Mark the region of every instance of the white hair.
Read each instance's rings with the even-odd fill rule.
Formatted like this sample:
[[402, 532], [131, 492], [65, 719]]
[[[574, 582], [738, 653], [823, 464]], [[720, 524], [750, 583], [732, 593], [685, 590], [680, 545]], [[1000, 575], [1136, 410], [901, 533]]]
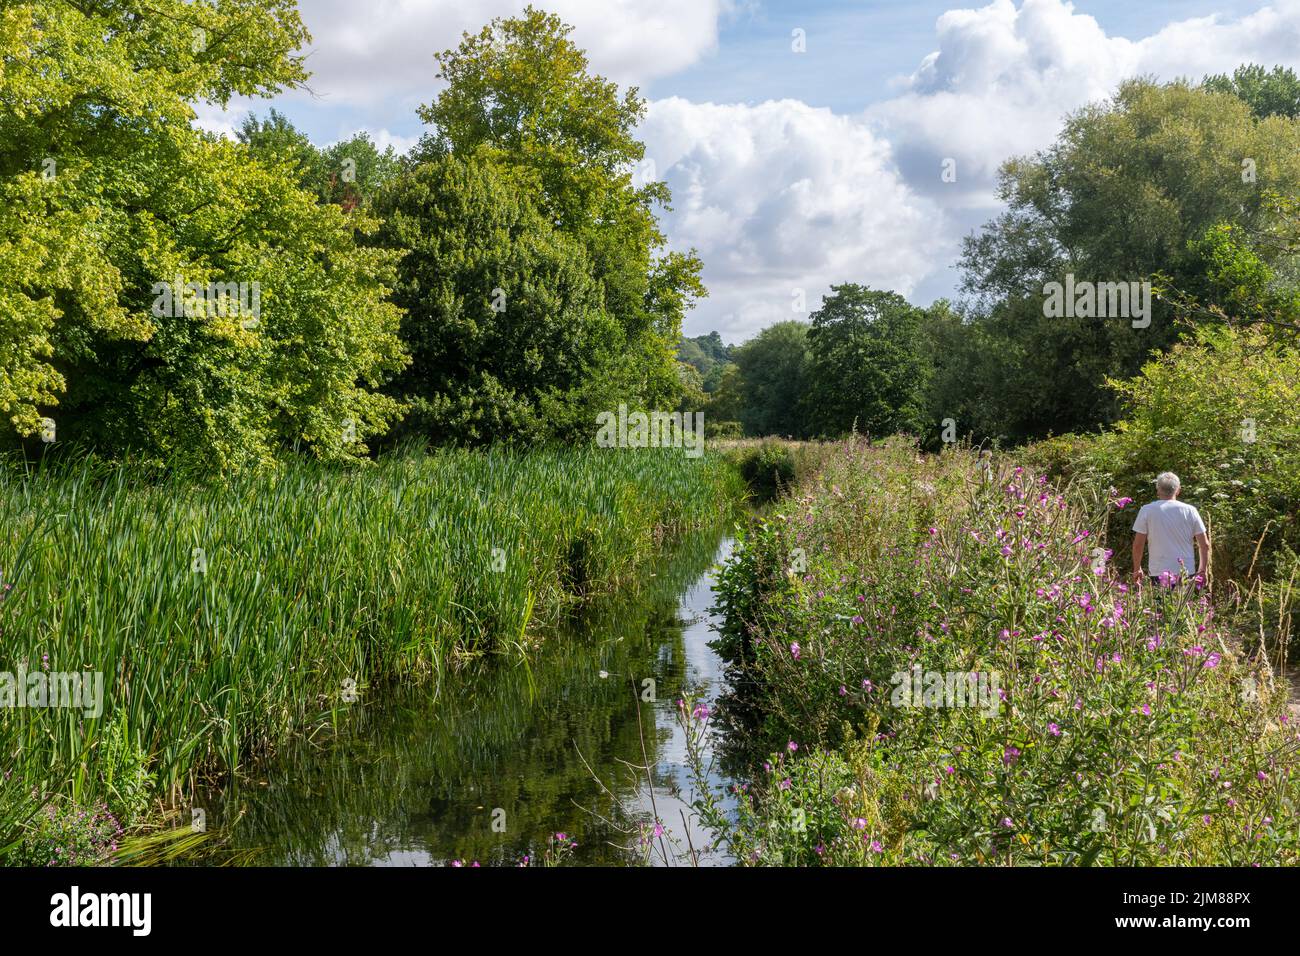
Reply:
[[1180, 480], [1176, 474], [1167, 471], [1158, 475], [1156, 482], [1157, 492], [1162, 496], [1170, 497], [1178, 492], [1180, 488]]

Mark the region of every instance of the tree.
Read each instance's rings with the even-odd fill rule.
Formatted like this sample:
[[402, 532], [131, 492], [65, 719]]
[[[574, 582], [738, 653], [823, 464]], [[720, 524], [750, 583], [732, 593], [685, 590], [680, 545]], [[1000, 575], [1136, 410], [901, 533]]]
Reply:
[[834, 438], [853, 429], [877, 437], [901, 431], [917, 433], [924, 427], [929, 372], [922, 335], [921, 311], [893, 292], [876, 291], [853, 283], [835, 286], [813, 317], [807, 338], [810, 357], [807, 373], [808, 387], [804, 401], [810, 433]]
[[692, 365], [682, 362], [678, 362], [677, 369], [681, 383], [681, 395], [677, 410], [686, 413], [703, 412], [708, 404], [709, 397], [703, 388], [703, 381], [698, 370]]
[[611, 401], [609, 377], [623, 340], [619, 326], [607, 312], [584, 248], [548, 222], [508, 169], [487, 159], [467, 160], [451, 154], [405, 171], [380, 198], [378, 210], [385, 220], [376, 241], [391, 249], [406, 250], [393, 298], [406, 312], [402, 333], [414, 361], [393, 385], [393, 394], [412, 406], [404, 428], [438, 442], [477, 444], [495, 439], [532, 441], [577, 437]]
[[1225, 221], [1212, 226], [1191, 248], [1201, 257], [1205, 279], [1201, 296], [1177, 288], [1169, 277], [1160, 275], [1162, 296], [1168, 300], [1181, 317], [1192, 323], [1209, 323], [1259, 327], [1277, 339], [1300, 336], [1300, 282], [1296, 273], [1300, 268], [1300, 199], [1271, 193], [1279, 218], [1261, 233]]
[[941, 298], [923, 313], [922, 326], [926, 363], [932, 371], [926, 398], [927, 426], [923, 434], [925, 445], [933, 450], [941, 447], [946, 428], [945, 420], [952, 421], [952, 438], [964, 438], [977, 431], [985, 422], [984, 407], [994, 396], [972, 392], [971, 383], [982, 379], [980, 364], [988, 351], [982, 340], [984, 332], [980, 326], [969, 321], [965, 312]]
[[706, 429], [711, 424], [734, 423], [743, 428], [742, 421], [744, 406], [743, 384], [739, 367], [734, 363], [727, 363], [722, 369], [717, 386], [710, 394], [708, 404], [705, 411], [706, 419]]
[[266, 120], [259, 120], [253, 112], [243, 122], [236, 136], [260, 162], [272, 166], [283, 164], [291, 170], [300, 186], [318, 196], [321, 201], [338, 205], [346, 211], [369, 205], [377, 194], [397, 173], [400, 161], [391, 145], [381, 153], [364, 131], [320, 150], [282, 114], [273, 108]]
[[653, 210], [669, 201], [667, 186], [648, 175], [643, 186], [633, 182], [645, 153], [634, 132], [646, 108], [635, 87], [620, 94], [616, 85], [588, 72], [586, 56], [568, 37], [572, 30], [554, 16], [528, 6], [522, 16], [497, 19], [476, 34], [466, 34], [458, 48], [438, 54], [439, 75], [448, 84], [434, 101], [420, 109], [420, 117], [434, 128], [413, 154], [417, 162], [448, 155], [495, 163], [509, 169], [518, 189], [529, 190], [544, 219], [582, 247], [602, 293], [605, 312], [619, 324], [624, 339], [618, 363], [605, 370], [628, 403], [673, 407], [681, 387], [674, 357], [684, 313], [705, 291], [698, 277], [702, 266], [694, 253], [668, 252]]
[[295, 172], [299, 186], [314, 191], [323, 177], [321, 154], [306, 135], [295, 128], [284, 114], [272, 108], [266, 120], [260, 120], [253, 111], [245, 118], [236, 134], [237, 140], [248, 147], [252, 156], [264, 165], [271, 167], [284, 165]]
[[160, 459], [184, 459], [213, 471], [268, 463], [279, 450], [298, 444], [325, 458], [364, 454], [365, 436], [386, 430], [400, 409], [376, 389], [402, 363], [397, 310], [384, 301], [394, 255], [356, 246], [355, 236], [375, 223], [318, 204], [282, 166], [256, 162], [247, 146], [226, 142], [192, 128], [194, 101], [226, 103], [232, 95], [271, 95], [306, 78], [298, 48], [308, 37], [292, 5], [279, 0], [164, 0], [80, 3], [49, 0], [7, 6], [0, 18], [0, 294], [9, 317], [0, 323], [0, 409], [20, 436], [37, 432], [42, 416], [55, 419], [58, 440], [76, 440], [112, 453], [135, 450]]
[[1133, 377], [1152, 352], [1168, 349], [1180, 335], [1173, 308], [1158, 299], [1151, 302], [1150, 325], [1136, 327], [1130, 318], [1050, 317], [1043, 309], [1047, 282], [1146, 282], [1163, 273], [1171, 285], [1198, 296], [1206, 289], [1205, 261], [1195, 245], [1212, 225], [1227, 221], [1253, 231], [1266, 228], [1277, 212], [1266, 191], [1295, 192], [1300, 186], [1300, 123], [1278, 115], [1258, 120], [1242, 100], [1180, 83], [1162, 85], [1141, 79], [1124, 83], [1110, 101], [1092, 105], [1069, 117], [1056, 144], [1034, 156], [1012, 160], [1003, 166], [999, 188], [1009, 210], [966, 241], [963, 257], [966, 290], [975, 294], [982, 313], [973, 320], [983, 334], [972, 339], [988, 349], [971, 389], [986, 397], [984, 436], [1023, 440], [1055, 431], [1085, 430], [1117, 419], [1118, 397], [1103, 386], [1106, 377]]
[[724, 369], [729, 362], [731, 350], [722, 341], [718, 332], [714, 331], [708, 334], [691, 338], [683, 337], [679, 345], [678, 360], [691, 365], [700, 372], [704, 391], [713, 392], [718, 386]]
[[348, 212], [362, 205], [368, 207], [379, 193], [398, 173], [401, 163], [391, 144], [381, 152], [364, 131], [320, 151], [323, 176], [315, 188], [323, 201], [338, 204]]
[[740, 402], [739, 417], [748, 435], [785, 435], [802, 437], [808, 432], [802, 405], [808, 359], [808, 327], [806, 323], [791, 320], [776, 323], [761, 331], [756, 337], [731, 350], [739, 381]]
[[1292, 69], [1276, 65], [1271, 72], [1259, 65], [1250, 64], [1237, 67], [1231, 77], [1224, 74], [1207, 76], [1202, 85], [1206, 90], [1235, 96], [1246, 102], [1256, 117], [1280, 116], [1292, 119], [1300, 118], [1300, 79]]
[[1212, 565], [1216, 579], [1244, 578], [1251, 569], [1268, 577], [1281, 570], [1284, 582], [1300, 549], [1300, 460], [1294, 451], [1300, 436], [1300, 353], [1293, 338], [1272, 336], [1266, 326], [1231, 327], [1207, 323], [1193, 328], [1174, 348], [1148, 362], [1135, 379], [1111, 382], [1127, 410], [1124, 419], [1093, 442], [1074, 467], [1097, 476], [1126, 496], [1149, 494], [1153, 475], [1171, 469], [1183, 479], [1185, 497], [1201, 508], [1213, 531], [1215, 557]]

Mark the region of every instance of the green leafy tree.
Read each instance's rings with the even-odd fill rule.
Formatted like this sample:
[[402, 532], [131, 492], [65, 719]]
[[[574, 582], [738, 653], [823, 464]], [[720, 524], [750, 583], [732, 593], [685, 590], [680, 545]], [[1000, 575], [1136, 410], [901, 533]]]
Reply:
[[734, 362], [723, 365], [716, 388], [710, 393], [705, 413], [706, 417], [706, 428], [711, 424], [734, 423], [743, 429], [742, 417], [744, 406], [743, 383], [739, 367]]
[[926, 397], [930, 373], [922, 330], [922, 312], [896, 293], [873, 290], [856, 284], [836, 285], [813, 317], [808, 337], [809, 356], [807, 393], [804, 402], [812, 434], [835, 437], [854, 428], [873, 437], [900, 432], [920, 433], [926, 420]]
[[683, 337], [679, 345], [678, 360], [694, 366], [701, 373], [703, 390], [710, 393], [717, 388], [725, 367], [730, 361], [730, 348], [724, 344], [718, 332], [714, 331], [708, 334], [691, 338]]
[[807, 432], [803, 406], [809, 355], [809, 332], [807, 323], [791, 320], [776, 323], [764, 329], [756, 337], [731, 350], [738, 373], [740, 397], [739, 417], [748, 435], [785, 435], [802, 438]]
[[972, 393], [971, 383], [982, 378], [981, 362], [989, 350], [983, 341], [984, 329], [969, 321], [964, 311], [947, 300], [937, 300], [924, 314], [922, 321], [923, 341], [931, 374], [926, 400], [928, 419], [922, 438], [927, 448], [936, 449], [941, 446], [947, 427], [944, 423], [950, 420], [952, 438], [969, 437], [984, 416], [978, 405], [988, 401], [990, 396]]
[[391, 145], [381, 152], [366, 133], [362, 132], [324, 149], [319, 149], [282, 114], [272, 108], [267, 119], [259, 120], [254, 113], [246, 118], [237, 134], [239, 141], [248, 145], [253, 155], [268, 166], [285, 163], [295, 171], [299, 185], [318, 196], [321, 201], [338, 205], [346, 211], [369, 205], [380, 190], [394, 178], [400, 166], [400, 159]]
[[321, 150], [322, 176], [315, 189], [324, 201], [337, 204], [347, 211], [372, 203], [380, 192], [398, 173], [402, 163], [391, 145], [380, 151], [365, 131]]
[[703, 380], [697, 368], [690, 364], [683, 362], [679, 362], [677, 368], [681, 384], [681, 395], [678, 406], [678, 410], [686, 413], [703, 412], [707, 406], [709, 397], [703, 386]]
[[237, 140], [248, 147], [251, 154], [264, 165], [272, 167], [284, 165], [296, 173], [299, 186], [314, 191], [324, 176], [321, 154], [306, 135], [297, 129], [282, 113], [272, 107], [266, 119], [259, 119], [253, 111], [244, 119], [236, 133]]
[[1200, 296], [1175, 287], [1171, 277], [1160, 275], [1162, 294], [1187, 321], [1244, 326], [1257, 326], [1280, 338], [1294, 338], [1300, 331], [1300, 202], [1295, 197], [1272, 194], [1279, 217], [1264, 230], [1255, 232], [1225, 221], [1210, 227], [1202, 238], [1192, 244], [1193, 251], [1201, 257], [1205, 278]]
[[643, 168], [644, 148], [634, 135], [646, 104], [634, 87], [620, 93], [615, 84], [589, 72], [585, 54], [569, 38], [571, 29], [554, 16], [529, 6], [521, 16], [497, 19], [476, 34], [467, 34], [457, 48], [438, 54], [439, 76], [448, 84], [435, 100], [419, 110], [421, 118], [434, 127], [414, 154], [417, 162], [450, 155], [495, 163], [509, 169], [517, 188], [530, 192], [545, 220], [583, 247], [606, 310], [623, 332], [619, 357], [602, 375], [628, 403], [673, 407], [681, 390], [675, 359], [683, 314], [705, 291], [699, 277], [701, 265], [694, 253], [668, 252], [654, 212], [669, 201], [668, 189]]
[[[55, 420], [58, 440], [75, 440], [109, 452], [135, 451], [219, 471], [270, 462], [281, 449], [300, 445], [323, 457], [354, 457], [366, 451], [365, 437], [387, 430], [400, 408], [377, 388], [402, 365], [397, 309], [384, 300], [395, 256], [382, 250], [358, 248], [354, 238], [376, 224], [317, 204], [282, 164], [255, 161], [248, 146], [226, 142], [192, 128], [194, 102], [274, 94], [306, 78], [298, 48], [309, 39], [292, 3], [276, 0], [70, 2], [45, 0], [8, 6], [0, 15], [0, 300], [0, 409], [19, 436], [34, 434], [43, 416]], [[204, 290], [204, 298], [186, 294], [191, 283]]]
[[1198, 296], [1204, 291], [1206, 262], [1196, 245], [1210, 227], [1224, 221], [1257, 232], [1277, 215], [1267, 191], [1293, 193], [1300, 188], [1300, 122], [1277, 115], [1258, 120], [1244, 101], [1180, 83], [1161, 84], [1141, 80], [1124, 83], [1111, 100], [1088, 107], [1069, 117], [1056, 144], [1035, 156], [1008, 161], [1001, 172], [1001, 194], [1009, 209], [964, 244], [965, 289], [976, 294], [982, 313], [974, 318], [982, 333], [969, 339], [986, 351], [974, 365], [982, 370], [971, 391], [985, 397], [977, 430], [983, 436], [1020, 440], [1058, 431], [1089, 429], [1118, 418], [1118, 397], [1104, 386], [1105, 378], [1134, 376], [1152, 351], [1168, 349], [1180, 336], [1174, 308], [1158, 299], [1151, 303], [1150, 325], [1139, 329], [1127, 318], [1047, 317], [1043, 309], [1045, 284], [1050, 281], [1143, 282], [1163, 274], [1171, 285]]
[[1257, 117], [1281, 116], [1293, 119], [1300, 118], [1300, 79], [1292, 69], [1276, 65], [1271, 72], [1259, 65], [1247, 64], [1238, 67], [1231, 76], [1224, 74], [1207, 76], [1202, 85], [1206, 90], [1233, 95], [1246, 102]]
[[617, 383], [609, 381], [623, 340], [620, 327], [607, 312], [584, 248], [559, 230], [533, 205], [507, 166], [449, 155], [404, 172], [380, 197], [378, 210], [385, 221], [376, 241], [405, 253], [393, 299], [406, 310], [402, 333], [414, 360], [394, 384], [392, 391], [412, 408], [404, 428], [441, 443], [476, 444], [499, 439], [534, 441], [579, 435], [609, 403]]

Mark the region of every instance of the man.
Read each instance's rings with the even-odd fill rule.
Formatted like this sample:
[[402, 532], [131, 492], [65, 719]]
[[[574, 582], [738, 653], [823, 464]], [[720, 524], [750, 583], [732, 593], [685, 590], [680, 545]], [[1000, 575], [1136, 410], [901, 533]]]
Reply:
[[[1150, 549], [1147, 572], [1154, 581], [1166, 573], [1179, 579], [1195, 571], [1208, 581], [1209, 547], [1205, 526], [1196, 508], [1177, 500], [1180, 489], [1179, 476], [1165, 471], [1156, 478], [1157, 500], [1145, 505], [1138, 512], [1133, 528], [1135, 535], [1132, 547], [1134, 577], [1140, 583], [1142, 579], [1142, 555], [1149, 542]], [[1194, 543], [1199, 563], [1193, 553]]]

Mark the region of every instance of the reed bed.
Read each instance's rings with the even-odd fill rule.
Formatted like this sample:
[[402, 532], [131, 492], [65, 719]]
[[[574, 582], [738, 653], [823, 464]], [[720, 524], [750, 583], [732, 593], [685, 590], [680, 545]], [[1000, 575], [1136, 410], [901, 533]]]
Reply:
[[10, 769], [0, 791], [0, 818], [60, 794], [82, 807], [103, 802], [128, 817], [142, 793], [175, 796], [205, 772], [229, 773], [252, 754], [315, 724], [387, 681], [419, 681], [436, 689], [447, 670], [476, 655], [522, 650], [586, 597], [632, 584], [665, 539], [726, 516], [743, 492], [734, 468], [712, 454], [696, 461], [670, 450], [560, 449], [555, 450], [404, 452], [352, 471], [300, 460], [269, 474], [240, 476], [222, 482], [148, 481], [135, 469], [86, 461], [32, 472], [0, 468], [0, 575], [8, 589], [0, 606], [0, 670], [103, 672], [104, 712], [94, 719], [72, 708], [0, 708], [0, 748]]

